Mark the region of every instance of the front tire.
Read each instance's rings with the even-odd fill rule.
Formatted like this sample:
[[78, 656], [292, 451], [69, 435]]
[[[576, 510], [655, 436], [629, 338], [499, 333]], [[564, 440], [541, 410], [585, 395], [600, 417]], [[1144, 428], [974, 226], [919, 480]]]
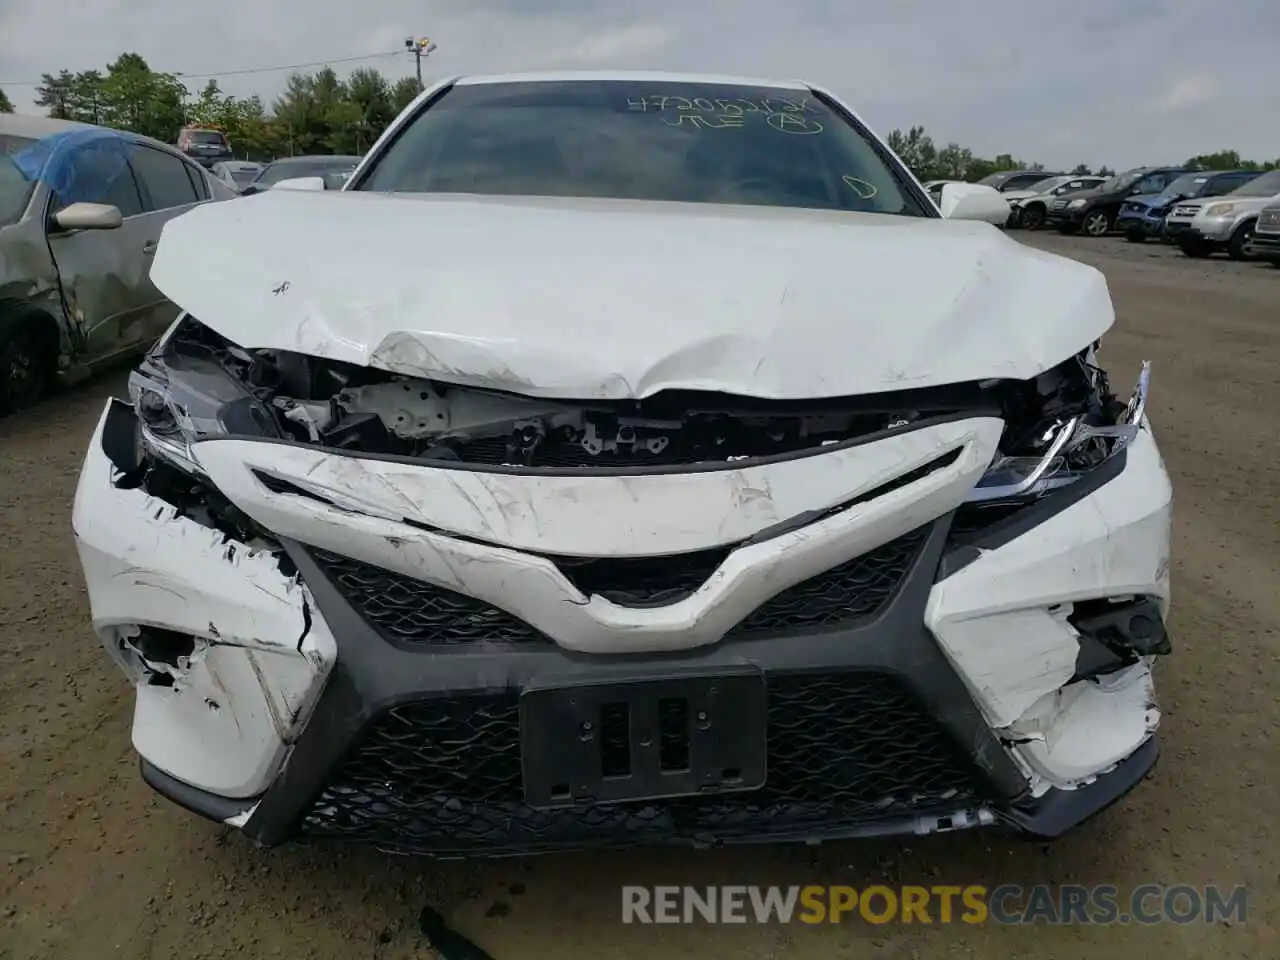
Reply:
[[1030, 231], [1036, 231], [1043, 227], [1046, 215], [1046, 211], [1042, 205], [1038, 204], [1022, 209], [1019, 218], [1020, 226], [1024, 229]]
[[1177, 243], [1179, 247], [1185, 255], [1191, 258], [1200, 259], [1209, 257], [1212, 251], [1210, 246], [1206, 242], [1199, 240], [1181, 240]]
[[1087, 213], [1082, 223], [1082, 228], [1085, 234], [1092, 237], [1102, 237], [1111, 231], [1113, 222], [1111, 214], [1104, 210], [1097, 210]]
[[48, 340], [36, 318], [28, 317], [15, 319], [7, 334], [0, 343], [0, 415], [27, 409], [41, 399], [47, 391], [54, 372], [55, 352], [50, 350]]
[[1241, 261], [1250, 259], [1248, 248], [1253, 236], [1255, 221], [1249, 221], [1240, 225], [1233, 234], [1227, 245], [1227, 253], [1230, 260]]

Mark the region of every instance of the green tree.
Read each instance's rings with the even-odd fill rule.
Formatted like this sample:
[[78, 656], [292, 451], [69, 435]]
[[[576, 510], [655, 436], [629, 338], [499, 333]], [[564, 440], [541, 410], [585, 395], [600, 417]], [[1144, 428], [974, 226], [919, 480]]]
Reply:
[[85, 122], [99, 124], [103, 122], [106, 106], [104, 91], [104, 77], [98, 69], [78, 72], [73, 78], [69, 95], [69, 108], [73, 118]]
[[1081, 163], [1075, 166], [1070, 172], [1073, 176], [1085, 176], [1092, 175], [1092, 169], [1086, 164]]
[[49, 73], [42, 74], [40, 83], [35, 90], [35, 105], [48, 109], [48, 116], [57, 119], [73, 119], [71, 115], [72, 90], [75, 84], [75, 77], [69, 70], [62, 70], [56, 76]]
[[329, 133], [326, 119], [315, 93], [315, 79], [309, 75], [294, 73], [287, 78], [284, 93], [274, 102], [273, 111], [280, 137], [289, 155], [306, 154], [321, 148]]
[[0, 113], [13, 113], [14, 109], [12, 103], [6, 93], [0, 88]]
[[398, 116], [420, 93], [415, 77], [401, 77], [390, 87], [390, 99], [393, 116]]
[[260, 96], [254, 95], [244, 99], [232, 99], [222, 124], [237, 155], [257, 160], [271, 160], [282, 151], [274, 132], [271, 119], [267, 115]]
[[153, 72], [144, 59], [136, 53], [125, 53], [107, 67], [107, 73], [102, 83], [105, 123], [110, 126], [125, 129], [167, 142], [174, 142], [178, 131], [184, 123], [186, 90], [175, 74]]
[[1222, 150], [1215, 153], [1195, 156], [1190, 158], [1185, 162], [1184, 166], [1194, 169], [1215, 170], [1222, 170], [1237, 169], [1245, 166], [1238, 151], [1234, 150]]
[[367, 68], [360, 68], [353, 71], [346, 83], [348, 101], [353, 109], [354, 123], [354, 153], [362, 154], [385, 129], [394, 117], [391, 102], [391, 92], [386, 80], [378, 71]]
[[932, 171], [938, 175], [934, 179], [966, 179], [974, 162], [974, 158], [971, 151], [955, 143], [950, 143], [937, 154], [936, 170]]
[[935, 168], [937, 159], [937, 152], [932, 140], [925, 132], [923, 126], [912, 126], [905, 134], [899, 129], [892, 130], [887, 139], [888, 145], [917, 177], [923, 180], [934, 179]]

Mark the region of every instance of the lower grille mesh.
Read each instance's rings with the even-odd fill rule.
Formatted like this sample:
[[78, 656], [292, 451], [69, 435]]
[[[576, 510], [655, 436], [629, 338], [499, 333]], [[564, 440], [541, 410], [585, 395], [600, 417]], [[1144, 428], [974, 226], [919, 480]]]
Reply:
[[304, 827], [313, 834], [346, 836], [399, 852], [449, 854], [519, 853], [563, 847], [817, 834], [923, 812], [951, 812], [983, 796], [972, 765], [912, 694], [891, 676], [862, 673], [770, 676], [768, 690], [768, 774], [766, 786], [749, 793], [589, 806], [553, 811], [534, 810], [523, 803], [518, 702], [516, 693], [410, 702], [387, 711], [367, 729], [308, 814]]
[[[550, 641], [532, 626], [491, 604], [435, 585], [327, 551], [315, 550], [312, 555], [324, 573], [355, 611], [387, 639], [410, 643], [453, 645], [485, 641], [504, 644]], [[816, 628], [855, 621], [874, 615], [887, 604], [914, 564], [929, 530], [920, 528], [790, 588], [763, 603], [730, 631], [729, 636]], [[583, 559], [555, 558], [566, 575], [587, 594], [599, 594], [621, 604], [639, 606], [677, 602], [699, 587], [727, 555], [727, 551], [705, 551], [672, 557]]]

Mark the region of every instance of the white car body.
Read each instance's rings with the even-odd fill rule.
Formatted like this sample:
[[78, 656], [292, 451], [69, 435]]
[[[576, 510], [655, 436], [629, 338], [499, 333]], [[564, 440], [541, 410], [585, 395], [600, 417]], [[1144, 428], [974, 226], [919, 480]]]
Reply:
[[[98, 638], [138, 686], [132, 738], [151, 783], [173, 798], [269, 843], [305, 814], [288, 806], [338, 747], [315, 733], [345, 696], [362, 724], [430, 681], [428, 664], [467, 663], [397, 643], [353, 645], [353, 626], [315, 557], [381, 571], [402, 589], [443, 591], [508, 615], [542, 636], [541, 653], [501, 656], [487, 643], [481, 683], [532, 690], [531, 659], [609, 676], [674, 656], [738, 671], [782, 642], [725, 638], [771, 598], [914, 536], [923, 547], [882, 615], [848, 627], [892, 662], [914, 649], [959, 706], [984, 759], [1018, 800], [940, 800], [946, 811], [897, 816], [892, 829], [923, 832], [1002, 821], [1047, 835], [1062, 831], [1142, 777], [1156, 754], [1152, 654], [1090, 678], [1073, 680], [1085, 643], [1072, 610], [1141, 597], [1162, 621], [1169, 596], [1170, 483], [1144, 414], [1145, 376], [1105, 464], [1029, 506], [1035, 524], [960, 546], [947, 530], [997, 456], [1005, 422], [988, 408], [899, 424], [796, 454], [669, 469], [530, 470], [363, 454], [312, 443], [231, 435], [174, 444], [142, 431], [151, 456], [189, 471], [275, 540], [238, 541], [156, 487], [130, 459], [149, 387], [105, 410], [78, 485], [73, 521]], [[194, 211], [167, 226], [154, 266], [155, 283], [205, 327], [243, 351], [281, 350], [364, 370], [394, 386], [352, 387], [341, 395], [382, 422], [431, 437], [433, 419], [482, 420], [488, 403], [521, 403], [534, 415], [569, 404], [632, 405], [690, 390], [772, 404], [899, 396], [956, 385], [1035, 380], [1091, 351], [1115, 319], [1103, 275], [1089, 266], [1022, 246], [987, 224], [865, 213], [629, 200], [361, 193], [359, 183], [397, 135], [443, 88], [603, 77], [686, 82], [684, 75], [569, 74], [449, 80], [412, 104], [372, 149], [343, 192], [323, 197], [287, 190]], [[724, 553], [702, 584], [669, 601], [634, 605], [578, 585], [572, 562], [625, 561]], [[282, 400], [288, 420], [316, 431], [325, 405]], [[886, 824], [858, 822], [836, 833], [882, 832]], [[181, 320], [156, 349], [162, 355], [181, 335]], [[341, 802], [330, 789], [315, 817]], [[698, 83], [764, 83], [697, 77]]]

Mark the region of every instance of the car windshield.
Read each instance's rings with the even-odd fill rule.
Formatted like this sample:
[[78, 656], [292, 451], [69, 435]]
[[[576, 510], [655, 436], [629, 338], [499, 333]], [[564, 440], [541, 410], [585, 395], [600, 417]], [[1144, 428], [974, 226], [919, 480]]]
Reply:
[[189, 143], [197, 144], [223, 146], [226, 144], [225, 136], [221, 133], [214, 131], [187, 131], [187, 138]]
[[1005, 171], [991, 174], [977, 181], [977, 184], [981, 185], [998, 186], [1015, 175], [1015, 172]]
[[343, 157], [339, 158], [292, 159], [270, 164], [263, 169], [252, 182], [261, 186], [270, 186], [287, 179], [350, 173], [358, 163], [358, 158]]
[[1135, 169], [1118, 174], [1106, 180], [1098, 185], [1097, 189], [1106, 193], [1119, 192], [1134, 184], [1148, 172], [1147, 168], [1135, 168]]
[[252, 182], [259, 172], [258, 168], [237, 168], [230, 171], [231, 180], [238, 186], [244, 186]]
[[1204, 174], [1188, 174], [1177, 178], [1161, 192], [1160, 197], [1171, 199], [1175, 197], [1196, 197], [1210, 178]]
[[1263, 174], [1237, 188], [1227, 195], [1241, 197], [1269, 197], [1280, 194], [1280, 170], [1274, 170]]
[[35, 184], [14, 161], [13, 156], [35, 142], [33, 139], [0, 134], [0, 226], [16, 223], [25, 211]]
[[455, 86], [413, 119], [353, 189], [386, 192], [553, 196], [758, 205], [936, 217], [936, 210], [915, 195], [863, 130], [820, 98], [805, 90], [704, 82], [670, 82], [619, 80], [575, 80], [465, 84]]

